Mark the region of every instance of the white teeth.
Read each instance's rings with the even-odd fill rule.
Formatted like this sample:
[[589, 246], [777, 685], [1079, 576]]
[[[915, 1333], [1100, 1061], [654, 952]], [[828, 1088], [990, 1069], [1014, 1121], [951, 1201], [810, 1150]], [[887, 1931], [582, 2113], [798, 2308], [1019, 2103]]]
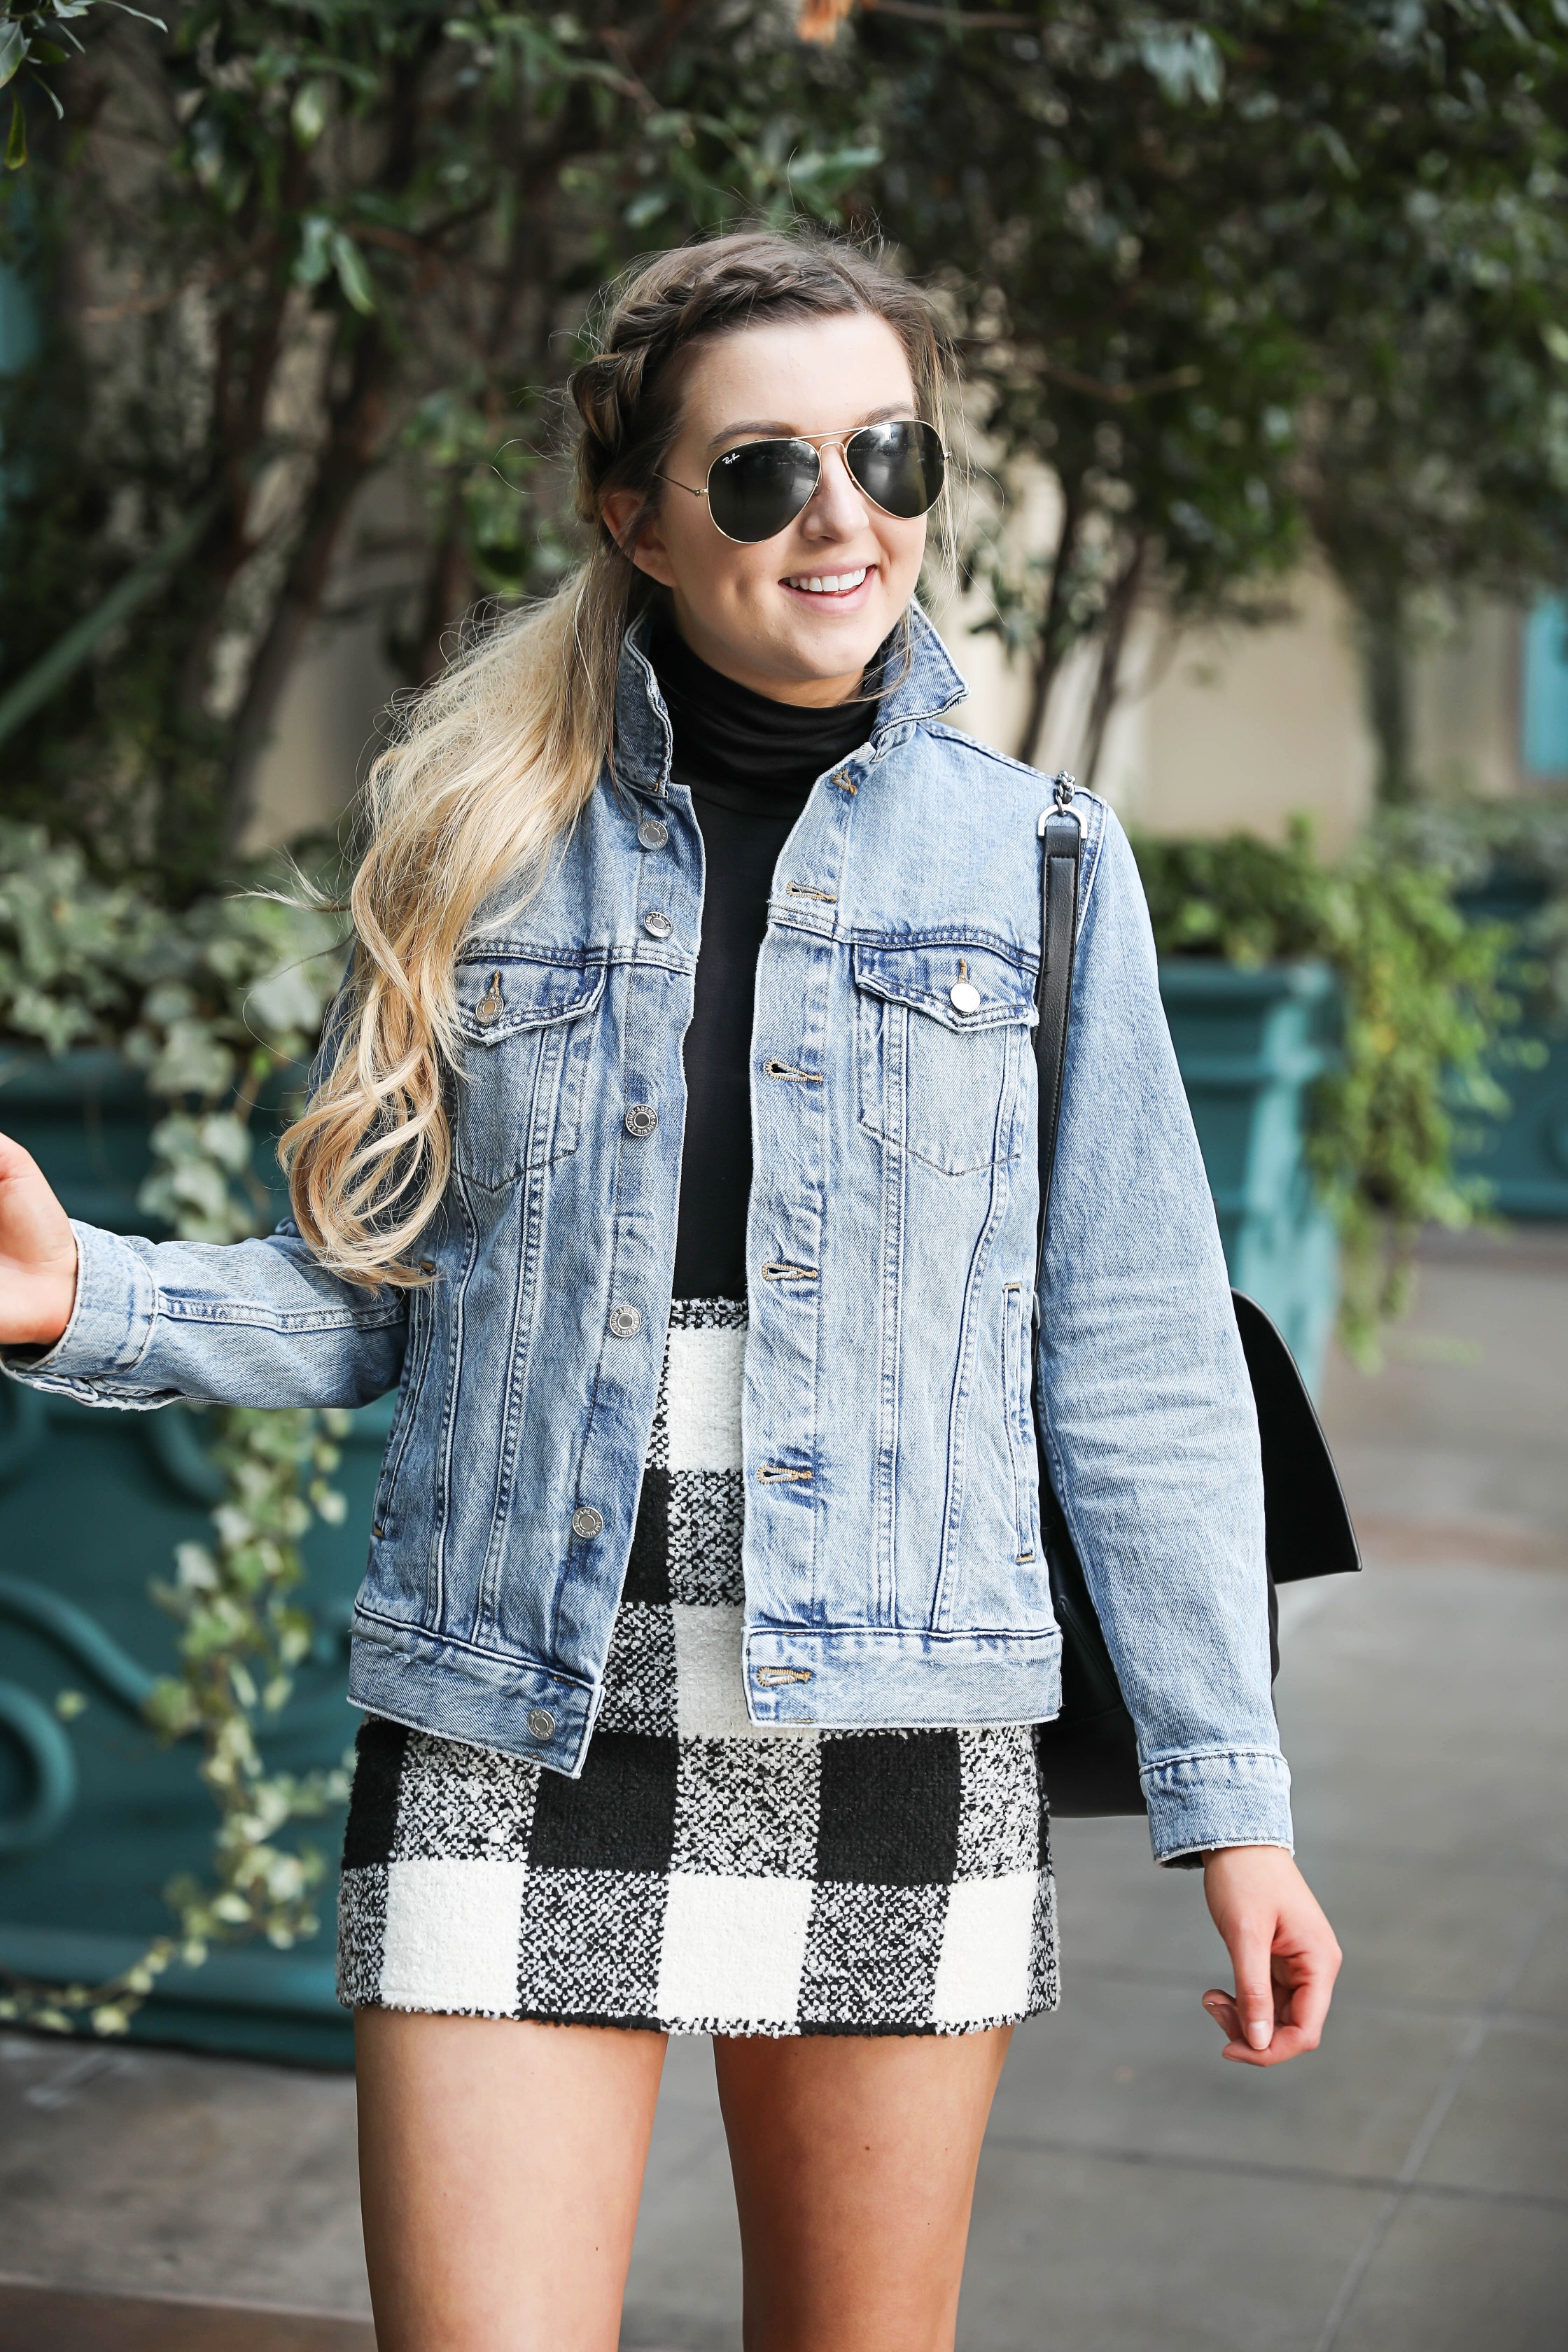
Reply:
[[816, 575], [790, 577], [787, 584], [798, 590], [815, 593], [847, 593], [859, 585], [866, 577], [868, 567], [862, 566], [858, 571], [841, 575]]

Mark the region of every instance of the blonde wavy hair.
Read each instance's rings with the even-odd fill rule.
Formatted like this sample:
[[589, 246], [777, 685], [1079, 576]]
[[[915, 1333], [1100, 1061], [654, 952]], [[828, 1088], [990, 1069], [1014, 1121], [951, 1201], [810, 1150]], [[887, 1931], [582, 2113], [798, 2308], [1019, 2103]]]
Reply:
[[[354, 1283], [415, 1287], [428, 1277], [409, 1255], [441, 1201], [451, 1173], [449, 1083], [462, 1075], [455, 988], [457, 959], [486, 903], [505, 888], [514, 908], [547, 870], [614, 754], [616, 683], [626, 634], [654, 592], [625, 551], [657, 498], [663, 462], [679, 427], [684, 363], [702, 342], [746, 327], [857, 313], [879, 315], [900, 337], [922, 415], [948, 437], [956, 371], [951, 346], [931, 299], [890, 270], [875, 248], [817, 233], [746, 231], [669, 250], [634, 269], [608, 292], [597, 317], [594, 352], [573, 374], [576, 514], [591, 534], [591, 551], [553, 594], [473, 635], [443, 674], [404, 708], [363, 790], [362, 856], [349, 896], [356, 944], [350, 982], [335, 1011], [310, 1106], [281, 1139], [296, 1223], [323, 1265]], [[606, 498], [629, 488], [643, 501], [618, 542], [604, 517]], [[936, 516], [938, 541], [951, 557], [952, 520], [945, 509]]]

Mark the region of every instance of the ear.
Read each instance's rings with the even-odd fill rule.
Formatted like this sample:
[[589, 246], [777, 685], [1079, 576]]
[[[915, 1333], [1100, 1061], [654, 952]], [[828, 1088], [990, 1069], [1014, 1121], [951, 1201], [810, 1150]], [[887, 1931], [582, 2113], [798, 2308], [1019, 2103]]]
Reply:
[[658, 524], [658, 511], [633, 490], [614, 491], [605, 499], [602, 510], [605, 521], [620, 548], [636, 565], [663, 585], [674, 586], [674, 574]]

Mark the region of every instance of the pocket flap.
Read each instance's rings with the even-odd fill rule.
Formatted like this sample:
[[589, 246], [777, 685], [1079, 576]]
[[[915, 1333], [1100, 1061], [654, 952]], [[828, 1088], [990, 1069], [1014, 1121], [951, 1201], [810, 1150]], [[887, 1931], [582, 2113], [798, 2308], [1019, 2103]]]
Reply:
[[605, 966], [492, 950], [464, 957], [456, 967], [457, 1015], [459, 1030], [471, 1044], [491, 1045], [519, 1032], [581, 1017], [597, 1005], [605, 987]]
[[1005, 1024], [1032, 1023], [1035, 1017], [1033, 976], [995, 950], [974, 943], [945, 941], [906, 945], [855, 944], [853, 954], [855, 981], [859, 989], [888, 1001], [905, 1004], [959, 1032], [980, 1030]]

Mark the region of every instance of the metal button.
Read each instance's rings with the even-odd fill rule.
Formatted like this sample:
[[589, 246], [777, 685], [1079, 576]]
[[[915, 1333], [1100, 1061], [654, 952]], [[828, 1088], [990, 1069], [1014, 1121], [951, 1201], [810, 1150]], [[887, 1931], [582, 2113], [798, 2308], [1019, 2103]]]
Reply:
[[610, 1331], [616, 1336], [625, 1338], [634, 1336], [640, 1330], [642, 1319], [639, 1310], [629, 1305], [618, 1304], [611, 1309], [608, 1320]]
[[656, 850], [664, 847], [668, 840], [668, 827], [658, 819], [649, 816], [642, 820], [637, 828], [637, 839], [644, 849]]
[[499, 972], [491, 974], [488, 990], [476, 1007], [476, 1018], [481, 1024], [489, 1025], [500, 1016], [504, 1008], [500, 987], [500, 976]]
[[572, 1516], [571, 1526], [574, 1533], [581, 1538], [593, 1538], [602, 1532], [605, 1522], [602, 1515], [595, 1507], [584, 1505], [577, 1507]]
[[954, 1008], [963, 1014], [972, 1014], [980, 1009], [982, 1002], [980, 991], [969, 981], [959, 981], [949, 991], [950, 1000]]
[[673, 929], [673, 924], [667, 914], [657, 908], [648, 911], [643, 919], [644, 928], [651, 937], [660, 940], [668, 938]]
[[542, 1707], [532, 1707], [527, 1715], [527, 1727], [531, 1737], [539, 1741], [547, 1740], [552, 1737], [555, 1729], [555, 1717], [552, 1712]]
[[654, 1133], [658, 1121], [657, 1110], [652, 1105], [637, 1103], [630, 1106], [626, 1113], [624, 1122], [626, 1131], [634, 1137], [646, 1139]]

